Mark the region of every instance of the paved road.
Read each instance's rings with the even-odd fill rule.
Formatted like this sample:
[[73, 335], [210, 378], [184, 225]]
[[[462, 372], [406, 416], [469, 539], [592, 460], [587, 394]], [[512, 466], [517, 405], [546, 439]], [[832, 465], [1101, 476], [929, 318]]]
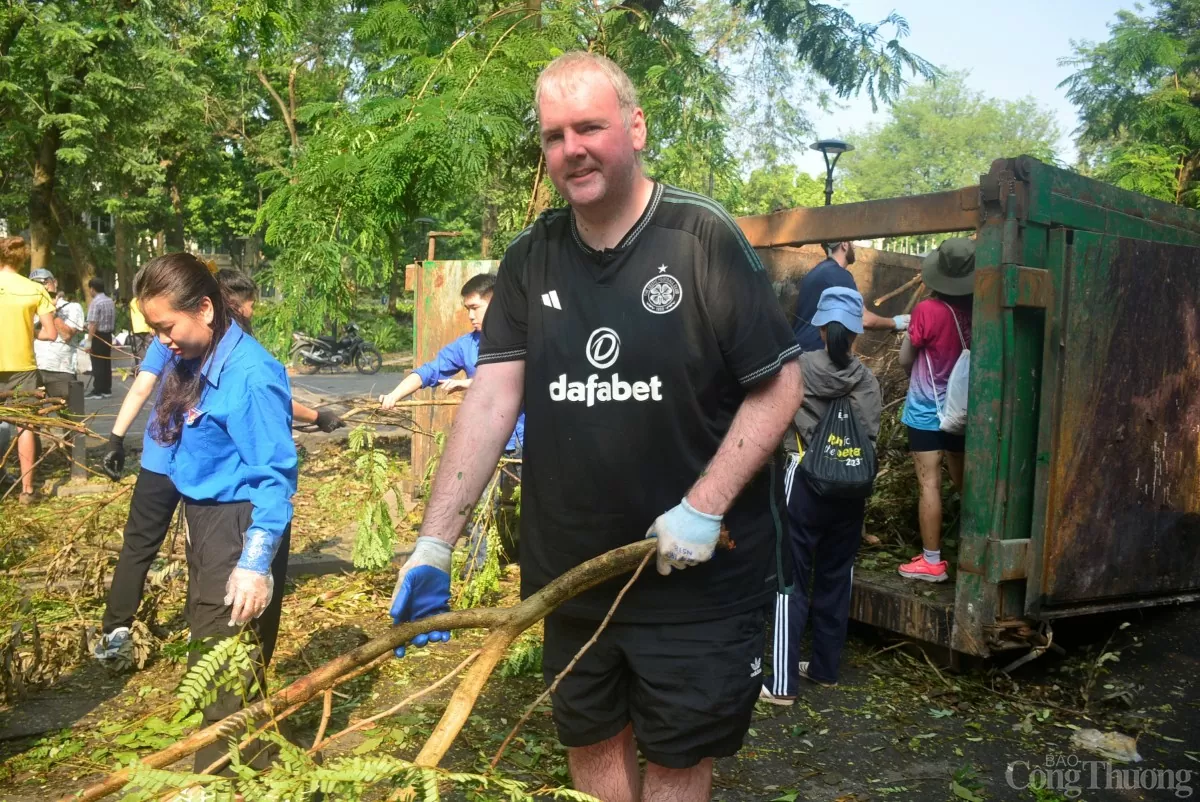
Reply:
[[[309, 376], [292, 376], [291, 381], [298, 400], [311, 405], [321, 405], [339, 400], [369, 396], [373, 397], [390, 391], [403, 376], [403, 372], [382, 372], [373, 376], [366, 376], [352, 371], [336, 373], [324, 372]], [[87, 413], [96, 415], [91, 424], [92, 430], [106, 438], [111, 431], [116, 416], [133, 380], [130, 359], [115, 362], [112, 397], [104, 400], [86, 400], [85, 407]], [[127, 443], [132, 445], [141, 438], [148, 418], [148, 403], [139, 414], [127, 434]], [[93, 441], [90, 445], [99, 445]]]

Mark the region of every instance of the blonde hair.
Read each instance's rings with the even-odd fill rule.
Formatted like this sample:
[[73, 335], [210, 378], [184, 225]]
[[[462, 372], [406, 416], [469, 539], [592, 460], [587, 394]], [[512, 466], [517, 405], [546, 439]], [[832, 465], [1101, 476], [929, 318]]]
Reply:
[[28, 247], [23, 237], [5, 237], [0, 239], [0, 265], [13, 268], [21, 268], [24, 264], [28, 257]]
[[636, 88], [621, 67], [605, 56], [585, 51], [570, 51], [556, 58], [547, 65], [538, 77], [535, 88], [535, 109], [540, 117], [540, 104], [547, 84], [553, 82], [559, 85], [571, 85], [580, 73], [587, 70], [596, 70], [608, 79], [616, 94], [624, 125], [627, 130], [631, 127], [634, 112], [639, 106]]

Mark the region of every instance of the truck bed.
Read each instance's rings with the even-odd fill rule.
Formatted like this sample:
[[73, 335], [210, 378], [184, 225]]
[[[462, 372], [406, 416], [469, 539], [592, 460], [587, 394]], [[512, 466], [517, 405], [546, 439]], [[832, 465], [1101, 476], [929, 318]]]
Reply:
[[866, 559], [861, 554], [854, 569], [850, 615], [851, 619], [926, 642], [949, 647], [954, 617], [955, 585], [953, 579], [940, 583], [931, 583], [904, 579], [895, 571], [899, 561]]

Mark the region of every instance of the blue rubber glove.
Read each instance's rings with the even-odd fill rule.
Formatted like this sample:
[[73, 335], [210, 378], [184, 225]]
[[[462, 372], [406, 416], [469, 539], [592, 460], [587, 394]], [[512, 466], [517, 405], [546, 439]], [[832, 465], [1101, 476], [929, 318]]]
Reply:
[[911, 315], [907, 314], [903, 314], [892, 317], [896, 332], [903, 332], [907, 330], [909, 326]]
[[[450, 585], [450, 574], [452, 546], [439, 539], [430, 537], [418, 537], [412, 554], [399, 573], [390, 611], [394, 624], [398, 625], [449, 611]], [[410, 646], [423, 646], [430, 642], [444, 642], [450, 639], [449, 631], [435, 631], [418, 635], [411, 641]], [[396, 657], [403, 657], [406, 652], [406, 645], [395, 648]]]
[[658, 517], [647, 533], [646, 537], [658, 537], [657, 570], [662, 575], [667, 575], [674, 569], [681, 569], [708, 561], [712, 556], [719, 538], [722, 516], [703, 513], [694, 509], [685, 498], [680, 504]]

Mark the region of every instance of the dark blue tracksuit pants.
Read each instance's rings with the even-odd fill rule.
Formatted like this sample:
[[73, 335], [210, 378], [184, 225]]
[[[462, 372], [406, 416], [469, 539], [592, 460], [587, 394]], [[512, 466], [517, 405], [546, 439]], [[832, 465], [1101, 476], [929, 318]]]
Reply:
[[773, 676], [767, 687], [774, 695], [793, 696], [797, 694], [801, 646], [807, 625], [812, 624], [812, 652], [808, 673], [814, 680], [835, 683], [847, 632], [854, 562], [861, 540], [866, 501], [821, 497], [814, 493], [798, 469], [796, 454], [789, 454], [785, 477], [788, 517], [788, 531], [794, 570], [794, 593], [789, 596], [777, 594], [773, 651]]

